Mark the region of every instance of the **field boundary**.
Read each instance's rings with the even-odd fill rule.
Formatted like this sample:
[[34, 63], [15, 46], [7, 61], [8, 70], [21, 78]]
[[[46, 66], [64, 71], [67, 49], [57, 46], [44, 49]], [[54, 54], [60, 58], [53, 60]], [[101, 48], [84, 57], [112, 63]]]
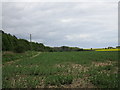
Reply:
[[[2, 65], [3, 66], [4, 66], [15, 63], [21, 60], [21, 58], [19, 59], [15, 59], [17, 60], [7, 62]], [[38, 53], [30, 57], [32, 60], [32, 58], [36, 57], [42, 53], [40, 52], [38, 52]]]

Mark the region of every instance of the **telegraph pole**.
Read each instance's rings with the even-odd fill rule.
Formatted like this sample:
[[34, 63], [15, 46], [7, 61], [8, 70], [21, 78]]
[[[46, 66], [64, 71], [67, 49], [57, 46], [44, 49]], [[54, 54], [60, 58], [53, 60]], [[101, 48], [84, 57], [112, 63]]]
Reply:
[[30, 43], [32, 38], [31, 35], [30, 33], [30, 35]]
[[32, 52], [32, 35], [30, 33], [30, 48]]
[[32, 35], [30, 33], [30, 46], [31, 56], [32, 58]]

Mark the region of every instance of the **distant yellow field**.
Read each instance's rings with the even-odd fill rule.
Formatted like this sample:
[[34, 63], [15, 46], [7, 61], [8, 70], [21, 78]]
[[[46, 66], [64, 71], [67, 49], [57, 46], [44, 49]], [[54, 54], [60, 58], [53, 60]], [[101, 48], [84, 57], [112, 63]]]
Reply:
[[94, 50], [97, 51], [120, 51], [120, 49], [100, 49], [98, 50]]
[[[97, 48], [93, 48], [92, 50], [99, 51], [120, 51], [120, 49], [114, 48], [116, 49], [107, 49]], [[92, 49], [83, 49], [86, 50], [90, 50]]]

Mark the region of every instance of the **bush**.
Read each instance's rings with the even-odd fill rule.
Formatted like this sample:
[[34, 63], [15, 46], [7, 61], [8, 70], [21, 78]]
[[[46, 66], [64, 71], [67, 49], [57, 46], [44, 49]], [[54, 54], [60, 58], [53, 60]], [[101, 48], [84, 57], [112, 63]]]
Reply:
[[14, 52], [19, 53], [24, 53], [25, 51], [25, 47], [21, 45], [19, 45], [14, 48]]

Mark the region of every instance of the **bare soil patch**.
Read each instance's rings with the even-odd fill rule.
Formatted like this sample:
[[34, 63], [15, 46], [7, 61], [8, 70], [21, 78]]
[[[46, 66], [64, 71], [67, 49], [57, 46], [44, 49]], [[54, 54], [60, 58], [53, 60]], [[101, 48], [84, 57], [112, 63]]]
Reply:
[[95, 86], [88, 81], [87, 80], [86, 78], [77, 78], [79, 79], [74, 79], [72, 83], [73, 84], [67, 85], [62, 85], [63, 88], [95, 88]]
[[102, 66], [114, 65], [112, 64], [117, 62], [109, 61], [108, 61], [106, 62], [92, 62], [92, 66], [93, 65], [97, 67]]

